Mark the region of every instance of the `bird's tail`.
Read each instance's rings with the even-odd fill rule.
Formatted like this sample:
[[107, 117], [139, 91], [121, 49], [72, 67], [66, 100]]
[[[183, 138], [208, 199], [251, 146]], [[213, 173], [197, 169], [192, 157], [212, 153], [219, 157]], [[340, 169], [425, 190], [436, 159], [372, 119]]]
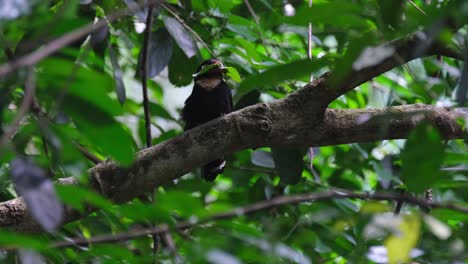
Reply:
[[205, 180], [211, 182], [215, 180], [218, 174], [222, 174], [224, 171], [224, 169], [226, 162], [224, 159], [219, 159], [212, 161], [205, 165], [201, 168], [201, 173]]

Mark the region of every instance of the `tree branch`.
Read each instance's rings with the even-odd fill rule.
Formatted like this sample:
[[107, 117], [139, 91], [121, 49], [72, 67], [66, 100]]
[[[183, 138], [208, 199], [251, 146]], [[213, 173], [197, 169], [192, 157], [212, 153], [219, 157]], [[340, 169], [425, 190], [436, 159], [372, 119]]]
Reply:
[[[283, 99], [267, 103], [262, 103], [245, 108], [192, 129], [179, 136], [138, 152], [134, 164], [128, 168], [122, 168], [112, 161], [103, 162], [90, 169], [90, 187], [106, 197], [118, 203], [126, 202], [155, 188], [180, 177], [213, 159], [244, 149], [270, 146], [315, 146], [332, 145], [388, 139], [405, 138], [410, 131], [421, 122], [427, 122], [439, 129], [443, 138], [447, 139], [462, 138], [466, 136], [466, 132], [459, 123], [458, 119], [468, 120], [468, 111], [464, 108], [453, 109], [422, 105], [414, 105], [375, 109], [351, 110], [327, 109], [329, 102], [360, 84], [408, 61], [427, 54], [415, 54], [411, 52], [421, 40], [409, 37], [394, 42], [400, 58], [388, 58], [379, 65], [357, 71], [348, 77], [346, 82], [332, 87], [330, 79], [333, 74], [327, 74], [315, 80], [296, 92]], [[23, 201], [20, 198], [0, 203], [0, 227], [10, 227], [17, 230], [38, 230], [38, 226], [27, 213]], [[71, 210], [66, 213], [66, 223], [84, 216]], [[61, 180], [70, 183], [76, 182], [72, 177]], [[427, 51], [435, 49], [431, 45]]]
[[244, 215], [249, 215], [264, 210], [285, 205], [334, 199], [353, 199], [383, 201], [399, 201], [427, 208], [443, 208], [464, 213], [468, 213], [468, 207], [449, 203], [430, 202], [423, 199], [416, 198], [408, 194], [380, 193], [357, 193], [347, 190], [338, 189], [330, 191], [302, 194], [287, 196], [281, 196], [268, 200], [261, 201], [244, 207], [240, 207], [226, 212], [213, 215], [196, 221], [192, 220], [188, 221], [180, 222], [172, 227], [165, 224], [151, 228], [135, 230], [123, 233], [115, 234], [94, 236], [88, 239], [81, 237], [67, 239], [66, 241], [60, 241], [52, 243], [51, 247], [84, 246], [98, 243], [121, 242], [145, 235], [164, 234], [168, 234], [172, 230], [179, 230], [188, 229], [206, 223], [238, 217]]
[[[287, 104], [287, 100], [281, 100], [268, 104], [261, 104], [249, 107], [195, 128], [179, 136], [138, 152], [134, 165], [130, 168], [121, 168], [113, 161], [102, 162], [89, 170], [91, 186], [96, 191], [118, 203], [122, 203], [150, 191], [156, 187], [180, 177], [218, 156], [225, 155], [242, 149], [267, 146], [318, 146], [390, 139], [403, 138], [416, 126], [422, 122], [430, 123], [441, 131], [442, 137], [446, 139], [463, 138], [467, 132], [458, 124], [458, 118], [468, 119], [467, 109], [451, 109], [422, 105], [414, 105], [377, 109], [355, 110], [327, 109], [324, 115], [323, 121], [316, 125], [311, 122], [312, 118], [298, 114], [297, 110], [303, 114], [307, 113], [306, 109], [292, 108]], [[24, 203], [20, 197], [0, 204], [0, 226], [21, 230], [37, 230], [38, 227], [27, 213]], [[69, 211], [66, 216], [67, 222], [83, 217], [73, 211]], [[68, 183], [74, 183], [73, 178], [61, 179]]]
[[[428, 34], [423, 31], [419, 31], [406, 37], [378, 46], [384, 49], [394, 49], [393, 54], [374, 66], [367, 67], [357, 70], [351, 69], [344, 79], [340, 80], [333, 72], [325, 74], [325, 78], [322, 78], [319, 84], [312, 82], [296, 94], [301, 97], [305, 93], [313, 93], [313, 97], [320, 98], [324, 103], [328, 104], [340, 96], [381, 74], [415, 59], [436, 55], [440, 55], [463, 61], [463, 54], [455, 49], [437, 41], [430, 40]], [[310, 89], [306, 89], [309, 85]]]
[[74, 42], [105, 26], [109, 23], [119, 19], [129, 14], [131, 14], [143, 7], [161, 2], [161, 0], [150, 0], [137, 4], [134, 7], [122, 9], [104, 18], [100, 19], [95, 23], [90, 23], [84, 26], [62, 36], [47, 43], [37, 50], [13, 61], [0, 65], [0, 77], [7, 75], [20, 68], [35, 65], [41, 60], [47, 57], [68, 45]]

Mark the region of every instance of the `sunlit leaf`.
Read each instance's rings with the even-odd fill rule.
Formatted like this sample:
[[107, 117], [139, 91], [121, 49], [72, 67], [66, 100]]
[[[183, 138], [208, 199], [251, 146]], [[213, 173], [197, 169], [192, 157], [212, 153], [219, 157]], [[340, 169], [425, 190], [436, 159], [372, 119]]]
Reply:
[[421, 219], [416, 215], [413, 214], [404, 216], [399, 226], [399, 230], [395, 233], [385, 240], [384, 244], [387, 249], [388, 253], [388, 260], [390, 264], [404, 263], [408, 261], [411, 257], [410, 253], [417, 244], [420, 234]]
[[226, 75], [230, 78], [236, 82], [241, 82], [241, 78], [237, 70], [233, 67], [226, 67]]

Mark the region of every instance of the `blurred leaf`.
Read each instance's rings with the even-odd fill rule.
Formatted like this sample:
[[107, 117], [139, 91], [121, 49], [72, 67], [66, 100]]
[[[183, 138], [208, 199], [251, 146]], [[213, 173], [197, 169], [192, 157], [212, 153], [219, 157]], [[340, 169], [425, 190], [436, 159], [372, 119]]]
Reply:
[[[156, 31], [151, 33], [151, 38], [149, 48], [147, 74], [150, 79], [156, 76], [168, 65], [172, 55], [173, 49], [173, 45], [172, 40], [168, 32], [165, 28], [161, 28]], [[141, 47], [138, 59], [137, 70], [135, 76], [141, 78], [143, 48]]]
[[384, 244], [388, 251], [388, 258], [390, 264], [404, 263], [410, 261], [410, 253], [417, 244], [420, 234], [421, 219], [417, 216], [413, 214], [414, 215], [409, 215], [403, 216], [400, 224], [397, 233], [393, 234], [385, 240]]
[[153, 115], [155, 117], [159, 117], [174, 121], [178, 121], [173, 117], [172, 117], [168, 110], [161, 105], [156, 103], [150, 102], [150, 111]]
[[83, 212], [86, 205], [91, 205], [104, 210], [108, 210], [112, 207], [112, 203], [101, 196], [95, 192], [90, 190], [83, 187], [80, 187], [76, 185], [57, 185], [56, 189], [59, 196], [62, 201], [73, 208]]
[[440, 175], [440, 169], [444, 156], [444, 147], [439, 134], [437, 130], [431, 126], [424, 124], [422, 124], [412, 131], [409, 136], [401, 155], [402, 159], [402, 178], [409, 191], [422, 193], [425, 189], [430, 189]]
[[214, 9], [217, 9], [222, 13], [228, 14], [230, 10], [231, 10], [236, 6], [244, 2], [241, 0], [207, 0], [208, 6]]
[[232, 79], [233, 81], [237, 82], [241, 82], [241, 78], [237, 70], [233, 67], [226, 67], [226, 75]]
[[[362, 10], [362, 5], [350, 1], [342, 0], [337, 1], [333, 1], [314, 3], [311, 9], [305, 5], [297, 10], [296, 11], [296, 15], [286, 19], [286, 22], [290, 24], [302, 25], [302, 26], [306, 25], [310, 22], [341, 27], [345, 27], [348, 29], [360, 29], [369, 28], [369, 25], [361, 14]], [[341, 14], [338, 16], [335, 14]]]
[[50, 232], [54, 231], [61, 224], [63, 217], [63, 205], [58, 201], [53, 184], [43, 169], [36, 165], [30, 160], [24, 157], [17, 157], [10, 163], [11, 175], [13, 181], [18, 192], [24, 199], [33, 217], [46, 231]]
[[295, 184], [299, 182], [302, 176], [302, 172], [304, 165], [303, 158], [306, 152], [304, 149], [290, 148], [284, 148], [274, 147], [276, 148], [271, 148], [276, 170], [278, 173], [283, 184]]
[[169, 79], [171, 83], [178, 87], [187, 85], [191, 83], [193, 79], [192, 75], [195, 71], [198, 65], [198, 62], [195, 56], [189, 59], [185, 56], [182, 50], [177, 46], [174, 48], [174, 52], [169, 64]]
[[272, 154], [263, 150], [255, 150], [251, 155], [251, 162], [255, 165], [268, 168], [275, 168], [275, 163], [273, 159]]
[[112, 78], [106, 74], [91, 70], [78, 65], [69, 60], [54, 58], [49, 58], [39, 63], [42, 70], [38, 76], [38, 82], [41, 90], [47, 89], [47, 93], [53, 92], [56, 97], [60, 98], [65, 94], [75, 96], [93, 105], [101, 111], [113, 116], [120, 114], [121, 110], [118, 103], [106, 94], [114, 89]]
[[47, 244], [44, 238], [44, 236], [40, 236], [32, 234], [22, 234], [2, 229], [0, 232], [0, 245], [3, 247], [13, 247], [26, 248], [40, 250], [46, 248]]
[[21, 15], [26, 14], [30, 12], [31, 8], [34, 4], [34, 2], [24, 1], [25, 2], [21, 1], [7, 0], [1, 5], [0, 6], [0, 21], [3, 20], [11, 20], [16, 18]]
[[239, 259], [232, 255], [227, 252], [222, 251], [217, 249], [212, 249], [214, 250], [211, 250], [207, 253], [206, 258], [210, 263], [217, 264], [226, 264], [224, 263], [233, 264], [240, 264], [242, 263]]
[[136, 16], [141, 23], [145, 23], [147, 18], [147, 13], [146, 9], [144, 9], [138, 8], [138, 4], [133, 0], [124, 0], [124, 2], [127, 6], [128, 8], [138, 10], [135, 12]]
[[230, 15], [228, 19], [228, 22], [225, 28], [243, 37], [250, 41], [254, 41], [259, 38], [258, 34], [255, 29], [256, 27], [255, 23], [242, 17], [235, 15]]
[[326, 66], [327, 60], [328, 59], [322, 58], [314, 60], [312, 63], [309, 59], [300, 60], [272, 67], [261, 73], [256, 75], [252, 75], [244, 79], [240, 86], [238, 90], [239, 96], [246, 94], [255, 89], [263, 88], [268, 87], [274, 85], [278, 85], [282, 81], [294, 79], [297, 79], [301, 77], [308, 76], [312, 73], [325, 66]]
[[402, 12], [405, 4], [407, 2], [404, 0], [378, 0], [377, 2], [380, 8], [380, 14], [384, 23], [389, 26], [390, 26], [395, 29], [397, 28], [402, 16]]
[[125, 91], [125, 87], [123, 81], [123, 73], [118, 62], [118, 58], [115, 50], [117, 47], [113, 45], [109, 45], [109, 55], [111, 62], [113, 71], [113, 75], [115, 83], [115, 90], [120, 103], [122, 105], [124, 104], [126, 97]]
[[158, 193], [157, 198], [158, 203], [155, 205], [163, 210], [169, 210], [172, 212], [177, 212], [179, 216], [183, 217], [188, 218], [194, 215], [199, 216], [205, 214], [205, 209], [204, 211], [203, 205], [200, 199], [189, 194], [184, 192], [178, 191], [172, 191], [165, 193]]
[[178, 45], [188, 58], [190, 58], [197, 54], [198, 49], [193, 40], [191, 35], [189, 33], [184, 27], [177, 19], [170, 17], [164, 16], [163, 19], [166, 28], [174, 39]]
[[111, 116], [78, 97], [68, 96], [65, 99], [64, 108], [66, 112], [73, 120], [82, 134], [86, 136], [90, 142], [94, 144], [96, 148], [105, 153], [105, 155], [109, 155], [123, 166], [129, 166], [133, 161], [134, 157], [133, 140], [129, 132], [124, 129], [120, 123], [119, 123]]
[[19, 257], [22, 264], [45, 264], [46, 262], [45, 258], [43, 256], [36, 252], [31, 250], [20, 249], [19, 252]]
[[440, 221], [436, 218], [430, 215], [424, 215], [424, 220], [426, 224], [434, 235], [436, 235], [439, 239], [444, 240], [448, 239], [452, 234], [452, 232], [449, 226], [448, 226], [444, 223]]
[[167, 223], [171, 224], [175, 222], [171, 216], [172, 211], [163, 209], [157, 206], [150, 204], [146, 204], [135, 203], [131, 204], [124, 205], [119, 207], [118, 211], [119, 211], [121, 216], [130, 219], [137, 221], [146, 222], [146, 221], [162, 223]]
[[102, 57], [104, 54], [105, 49], [108, 47], [109, 31], [109, 27], [106, 25], [102, 26], [98, 30], [91, 33], [90, 38], [90, 44], [95, 53]]
[[[138, 263], [135, 259], [134, 253], [129, 249], [128, 248], [121, 245], [115, 244], [98, 244], [96, 245], [92, 245], [94, 246], [89, 249], [89, 254], [91, 254], [97, 256], [106, 256], [106, 258], [109, 262], [106, 263], [110, 263], [114, 261], [120, 261], [120, 260], [124, 259], [129, 263]], [[109, 261], [109, 260], [113, 260], [113, 261]]]

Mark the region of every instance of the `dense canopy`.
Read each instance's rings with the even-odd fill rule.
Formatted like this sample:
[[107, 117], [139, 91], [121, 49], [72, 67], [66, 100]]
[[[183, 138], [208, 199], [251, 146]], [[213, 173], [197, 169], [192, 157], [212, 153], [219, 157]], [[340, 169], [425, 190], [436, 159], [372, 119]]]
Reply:
[[[0, 5], [0, 262], [55, 263], [462, 263], [467, 260], [468, 234], [468, 132], [468, 68], [463, 64], [467, 57], [468, 3], [463, 0], [165, 0], [52, 0], [36, 1], [4, 0]], [[225, 78], [234, 96], [234, 112], [183, 133], [180, 111], [193, 86], [193, 76], [199, 63], [215, 57], [228, 67]], [[223, 174], [212, 183], [202, 180], [198, 167], [222, 155], [228, 162]]]

